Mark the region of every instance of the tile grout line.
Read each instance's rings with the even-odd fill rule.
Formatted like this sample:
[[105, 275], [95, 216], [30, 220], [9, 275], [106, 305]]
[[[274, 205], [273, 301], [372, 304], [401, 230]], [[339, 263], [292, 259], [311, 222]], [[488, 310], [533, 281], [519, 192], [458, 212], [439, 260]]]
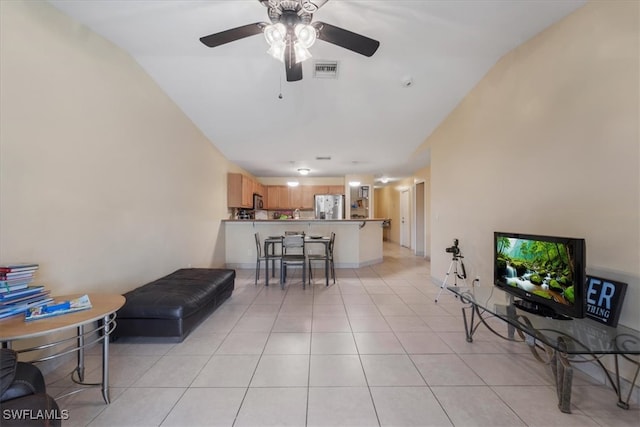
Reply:
[[[244, 404], [252, 382], [254, 378], [263, 356], [266, 347], [276, 322], [277, 315], [273, 322], [270, 330], [259, 357], [248, 383], [235, 415], [232, 423], [232, 427], [235, 426], [236, 423], [241, 410]], [[278, 312], [279, 313], [281, 309], [289, 289], [286, 287], [285, 294], [281, 300]], [[258, 293], [250, 305], [250, 306], [254, 304], [257, 298], [264, 290], [266, 287], [265, 285], [262, 290]], [[243, 317], [246, 313], [246, 309], [243, 315]], [[250, 308], [248, 306], [247, 310]]]

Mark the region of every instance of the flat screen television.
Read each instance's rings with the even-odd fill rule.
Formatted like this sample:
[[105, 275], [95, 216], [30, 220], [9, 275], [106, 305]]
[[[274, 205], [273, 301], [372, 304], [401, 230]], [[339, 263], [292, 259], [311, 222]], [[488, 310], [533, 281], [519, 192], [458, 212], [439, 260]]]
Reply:
[[547, 236], [502, 232], [494, 232], [494, 282], [495, 286], [516, 297], [514, 304], [523, 310], [544, 316], [560, 319], [581, 318], [585, 316], [586, 254], [584, 239], [553, 236]]

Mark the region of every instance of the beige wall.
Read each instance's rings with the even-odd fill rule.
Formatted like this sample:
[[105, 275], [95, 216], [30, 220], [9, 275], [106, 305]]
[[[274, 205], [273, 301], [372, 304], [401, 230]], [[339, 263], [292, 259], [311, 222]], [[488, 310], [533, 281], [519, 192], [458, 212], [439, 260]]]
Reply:
[[639, 51], [639, 3], [634, 1], [611, 1], [590, 3], [505, 56], [468, 95], [426, 142], [432, 149], [431, 201], [432, 233], [432, 276], [440, 284], [450, 261], [444, 250], [455, 236], [459, 238], [468, 272], [472, 277], [479, 273], [483, 287], [492, 284], [492, 233], [497, 230], [542, 234], [585, 237], [587, 246], [587, 272], [625, 281], [629, 287], [620, 323], [640, 329], [640, 313], [636, 307], [640, 296], [640, 236]]
[[133, 60], [121, 50], [85, 28], [76, 24], [45, 2], [3, 2], [1, 6], [0, 39], [0, 262], [27, 261], [41, 263], [38, 280], [55, 294], [78, 292], [123, 292], [189, 264], [195, 267], [221, 266], [224, 262], [224, 244], [220, 219], [229, 217], [226, 205], [226, 172], [239, 169], [229, 163]]

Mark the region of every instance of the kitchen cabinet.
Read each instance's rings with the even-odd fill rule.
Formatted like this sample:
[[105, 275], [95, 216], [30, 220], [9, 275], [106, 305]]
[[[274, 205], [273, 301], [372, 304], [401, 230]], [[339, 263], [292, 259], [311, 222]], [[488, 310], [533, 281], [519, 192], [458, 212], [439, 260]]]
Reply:
[[273, 210], [292, 210], [296, 209], [311, 210], [314, 208], [314, 195], [319, 194], [344, 194], [344, 190], [343, 186], [309, 185], [303, 185], [296, 187], [281, 186], [275, 185], [269, 186], [262, 186], [266, 189], [262, 191], [266, 194], [266, 209]]
[[301, 186], [296, 187], [289, 187], [288, 196], [288, 208], [293, 209], [300, 209], [302, 205], [303, 191]]
[[295, 209], [312, 210], [314, 207], [314, 195], [319, 194], [327, 194], [328, 186], [303, 185], [305, 186], [291, 187], [289, 189], [289, 203], [288, 207], [291, 209]]
[[245, 208], [249, 209], [253, 208], [253, 196], [254, 192], [260, 194], [259, 186], [261, 185], [251, 178], [239, 173], [228, 173], [228, 178], [227, 206], [230, 208]]
[[329, 194], [328, 192], [329, 186], [323, 185], [313, 185], [309, 186], [306, 186], [311, 193], [313, 199], [313, 195], [320, 194]]
[[253, 198], [254, 182], [250, 179], [242, 175], [242, 195], [241, 193], [242, 206], [246, 206], [252, 208], [253, 206]]
[[317, 191], [317, 186], [307, 185], [309, 186], [301, 186], [301, 198], [300, 209], [314, 209], [314, 194], [322, 194]]
[[326, 195], [327, 194], [340, 194], [344, 195], [345, 193], [345, 191], [344, 186], [341, 185], [337, 186], [333, 185], [335, 186], [328, 186]]
[[280, 209], [289, 209], [289, 191], [287, 186], [267, 186], [267, 209], [271, 210]]
[[314, 205], [314, 194], [322, 194], [317, 191], [317, 186], [305, 185], [306, 186], [293, 187], [289, 189], [289, 204], [291, 209], [300, 209], [309, 210], [313, 209]]

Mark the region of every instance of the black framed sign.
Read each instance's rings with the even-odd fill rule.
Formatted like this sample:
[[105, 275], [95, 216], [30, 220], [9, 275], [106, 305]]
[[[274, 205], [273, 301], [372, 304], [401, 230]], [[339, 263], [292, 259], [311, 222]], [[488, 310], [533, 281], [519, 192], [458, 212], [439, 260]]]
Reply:
[[587, 277], [586, 296], [586, 317], [590, 318], [606, 325], [614, 327], [617, 326], [618, 321], [627, 286], [626, 283], [588, 275]]

